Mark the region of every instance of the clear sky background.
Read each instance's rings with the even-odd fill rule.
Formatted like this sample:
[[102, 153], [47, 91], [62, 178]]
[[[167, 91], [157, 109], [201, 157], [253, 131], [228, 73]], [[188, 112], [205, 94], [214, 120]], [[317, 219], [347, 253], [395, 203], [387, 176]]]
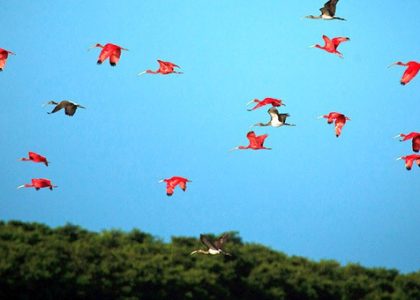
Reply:
[[[409, 172], [397, 157], [412, 153], [410, 142], [401, 143], [391, 137], [401, 133], [420, 131], [419, 76], [403, 87], [399, 83], [404, 67], [386, 68], [395, 61], [419, 60], [420, 1], [339, 1], [336, 15], [346, 18], [347, 22], [301, 19], [305, 15], [316, 14], [325, 1], [121, 1], [2, 1], [0, 47], [14, 51], [0, 77], [0, 152], [3, 163], [0, 174], [0, 219], [42, 222], [55, 227], [69, 222], [94, 230], [115, 228], [129, 230], [135, 227], [169, 241], [171, 236], [190, 236], [236, 230], [246, 242], [257, 242], [292, 255], [359, 263], [368, 266], [395, 268], [405, 272], [420, 270], [420, 169], [415, 165]], [[280, 98], [287, 104], [279, 110], [292, 115], [288, 120], [297, 127], [255, 128], [257, 134], [269, 133], [265, 144], [271, 151], [227, 151], [236, 145], [247, 145], [246, 134], [251, 124], [268, 121], [267, 106], [252, 112], [245, 111], [248, 100], [265, 97]], [[101, 49], [87, 50], [92, 44], [110, 42], [128, 48], [116, 67], [95, 64]], [[351, 41], [339, 45], [345, 59], [308, 46], [322, 42], [322, 35], [351, 37]], [[42, 107], [47, 101], [68, 99], [86, 106], [86, 110], [79, 109], [71, 119], [62, 112], [48, 115], [54, 106]], [[316, 117], [331, 111], [339, 111], [350, 117], [339, 139], [334, 136], [334, 127]], [[171, 61], [182, 67], [183, 75], [137, 75], [141, 70], [158, 68], [157, 59]], [[166, 197], [165, 185], [157, 181], [175, 175], [184, 176], [192, 180], [184, 194], [178, 187], [172, 197]], [[16, 190], [17, 186], [39, 177], [49, 178], [60, 187], [53, 191], [28, 189]], [[46, 156], [52, 162], [50, 166], [17, 161], [32, 150]]]

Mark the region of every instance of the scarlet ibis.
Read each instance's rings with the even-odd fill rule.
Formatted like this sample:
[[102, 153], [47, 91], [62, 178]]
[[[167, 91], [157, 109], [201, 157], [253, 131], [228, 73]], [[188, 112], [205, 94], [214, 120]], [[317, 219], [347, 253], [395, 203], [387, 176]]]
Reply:
[[269, 135], [265, 134], [258, 136], [257, 137], [254, 131], [250, 131], [247, 133], [247, 137], [249, 141], [249, 145], [247, 146], [238, 146], [230, 150], [241, 150], [245, 149], [260, 150], [262, 149], [267, 150], [271, 150], [271, 148], [264, 147], [264, 145], [263, 145], [265, 140], [268, 136]]
[[122, 47], [114, 44], [110, 43], [105, 44], [104, 46], [98, 43], [90, 47], [93, 48], [97, 47], [102, 48], [102, 49], [98, 58], [97, 64], [102, 64], [105, 60], [109, 58], [110, 65], [112, 66], [116, 66], [120, 58], [121, 54], [121, 50], [129, 51], [128, 50], [128, 49]]
[[328, 38], [326, 35], [321, 36], [324, 40], [325, 44], [322, 48], [319, 44], [316, 44], [309, 47], [315, 48], [313, 47], [318, 48], [324, 50], [330, 53], [338, 55], [341, 58], [343, 58], [343, 55], [337, 49], [340, 44], [340, 43], [345, 42], [350, 40], [350, 38], [346, 37], [336, 37], [332, 39]]
[[267, 123], [258, 123], [252, 126], [267, 126], [278, 127], [286, 125], [287, 126], [295, 126], [297, 125], [293, 124], [286, 123], [286, 118], [290, 116], [288, 113], [279, 113], [277, 109], [275, 107], [271, 107], [268, 111], [268, 115], [269, 114], [271, 118], [269, 122]]
[[139, 75], [146, 74], [144, 73], [153, 74], [159, 74], [166, 75], [174, 73], [175, 74], [183, 74], [183, 72], [181, 72], [175, 71], [175, 66], [176, 68], [180, 68], [179, 66], [171, 62], [161, 61], [163, 60], [157, 60], [157, 61], [159, 64], [159, 69], [155, 71], [150, 70], [146, 70], [138, 74]]
[[320, 16], [314, 16], [312, 15], [306, 16], [306, 18], [315, 19], [331, 20], [335, 19], [345, 21], [345, 19], [340, 17], [336, 17], [335, 15], [337, 2], [340, 0], [330, 0], [326, 2], [322, 8], [320, 8], [321, 14]]
[[407, 68], [403, 74], [403, 75], [400, 82], [402, 86], [408, 83], [416, 76], [420, 69], [420, 63], [419, 63], [415, 61], [410, 61], [406, 63], [403, 63], [399, 61], [394, 63], [389, 66], [390, 67], [394, 65], [407, 66]]
[[181, 189], [185, 192], [187, 187], [186, 184], [188, 182], [192, 182], [186, 178], [178, 176], [174, 176], [172, 177], [167, 179], [163, 179], [158, 182], [166, 182], [167, 186], [166, 185], [166, 190], [167, 196], [172, 196], [173, 193], [176, 186], [179, 185]]
[[400, 140], [401, 142], [406, 141], [412, 139], [412, 148], [414, 152], [419, 152], [420, 150], [420, 133], [418, 132], [411, 132], [407, 134], [404, 134], [402, 133], [394, 137], [396, 138], [400, 137]]
[[214, 255], [221, 254], [229, 256], [231, 256], [231, 254], [223, 250], [223, 247], [226, 241], [228, 240], [229, 236], [228, 234], [224, 234], [218, 238], [213, 241], [210, 241], [208, 237], [206, 235], [200, 234], [200, 241], [208, 248], [205, 250], [199, 249], [191, 252], [190, 255], [197, 253], [201, 254], [205, 254]]
[[335, 120], [335, 129], [336, 137], [339, 137], [341, 133], [342, 129], [345, 124], [347, 120], [352, 120], [343, 114], [335, 112], [331, 112], [327, 115], [325, 115], [318, 117], [321, 118], [326, 118], [329, 125], [330, 124]]
[[249, 109], [246, 110], [251, 111], [266, 105], [271, 104], [272, 106], [273, 107], [286, 106], [282, 101], [281, 99], [269, 98], [265, 98], [262, 100], [254, 99], [247, 103], [247, 105], [252, 104], [250, 103], [255, 102], [257, 103], [253, 108]]
[[32, 161], [38, 163], [44, 163], [47, 167], [49, 162], [47, 161], [46, 157], [43, 156], [34, 152], [28, 152], [28, 158], [22, 158], [19, 160], [24, 161]]
[[0, 48], [0, 71], [3, 71], [4, 66], [5, 68], [6, 61], [8, 57], [9, 54], [15, 55], [15, 53], [11, 52], [11, 51]]
[[62, 109], [63, 107], [65, 110], [65, 114], [69, 116], [73, 116], [78, 108], [82, 108], [84, 109], [86, 108], [81, 105], [67, 100], [64, 100], [58, 103], [54, 101], [50, 101], [43, 106], [50, 104], [52, 105], [56, 105], [54, 109], [50, 112], [47, 114], [51, 114], [56, 112]]
[[396, 159], [399, 160], [405, 160], [405, 166], [407, 170], [411, 170], [414, 160], [420, 168], [420, 155], [418, 154], [410, 154], [412, 155], [402, 156]]
[[327, 115], [323, 115], [317, 118], [326, 118], [329, 125], [330, 124], [340, 115], [342, 115], [341, 113], [335, 112], [331, 112]]
[[25, 187], [25, 188], [29, 187], [33, 187], [37, 190], [39, 190], [41, 188], [46, 188], [48, 187], [51, 191], [54, 188], [59, 187], [54, 185], [53, 185], [49, 179], [39, 178], [35, 179], [32, 179], [31, 182], [33, 183], [29, 184], [25, 184], [17, 187], [19, 189]]

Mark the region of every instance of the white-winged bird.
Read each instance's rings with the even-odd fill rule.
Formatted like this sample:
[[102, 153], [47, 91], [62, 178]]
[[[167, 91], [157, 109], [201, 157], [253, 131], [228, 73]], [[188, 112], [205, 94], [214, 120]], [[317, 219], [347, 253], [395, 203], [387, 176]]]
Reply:
[[286, 118], [290, 116], [288, 113], [279, 113], [277, 109], [278, 108], [272, 107], [267, 111], [270, 116], [270, 121], [266, 123], [259, 123], [252, 125], [255, 126], [270, 126], [274, 127], [289, 126], [295, 126], [297, 125], [293, 124], [286, 123]]

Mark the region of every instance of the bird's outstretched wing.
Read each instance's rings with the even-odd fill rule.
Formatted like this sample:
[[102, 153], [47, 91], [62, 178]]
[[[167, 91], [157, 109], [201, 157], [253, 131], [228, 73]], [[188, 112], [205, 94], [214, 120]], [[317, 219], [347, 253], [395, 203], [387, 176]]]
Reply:
[[56, 112], [67, 106], [69, 103], [69, 101], [61, 101], [61, 102], [57, 104], [56, 102], [52, 101], [50, 101], [49, 104], [53, 104], [57, 106], [49, 113], [51, 114]]
[[278, 115], [279, 117], [279, 121], [284, 124], [286, 121], [287, 117], [291, 116], [287, 113], [283, 113]]
[[219, 237], [219, 238], [214, 241], [214, 245], [218, 248], [216, 249], [222, 249], [224, 244], [229, 238], [229, 234], [223, 234], [223, 235]]
[[217, 250], [218, 248], [211, 242], [209, 240], [206, 235], [200, 234], [200, 241], [210, 249], [212, 249]]
[[69, 116], [73, 116], [75, 114], [77, 107], [77, 106], [71, 103], [68, 103], [65, 107], [65, 114]]
[[330, 0], [326, 2], [322, 8], [320, 8], [322, 15], [331, 16], [329, 17], [334, 17], [336, 10], [336, 5], [339, 0]]

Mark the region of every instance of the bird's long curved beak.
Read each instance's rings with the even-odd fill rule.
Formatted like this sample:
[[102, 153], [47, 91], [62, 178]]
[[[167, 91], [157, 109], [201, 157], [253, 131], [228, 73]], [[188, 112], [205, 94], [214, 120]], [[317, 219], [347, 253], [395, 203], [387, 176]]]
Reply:
[[310, 48], [315, 48], [315, 45], [311, 45], [311, 46], [308, 47]]
[[394, 138], [400, 138], [402, 136], [399, 134], [393, 137]]
[[164, 179], [160, 180], [157, 182], [160, 183], [164, 182]]
[[386, 67], [389, 68], [397, 64], [398, 63], [393, 63], [389, 65]]
[[237, 147], [235, 147], [231, 149], [228, 151], [230, 152], [240, 149]]
[[145, 71], [138, 73], [138, 76], [140, 76], [146, 73], [146, 71]]
[[254, 102], [254, 100], [252, 100], [250, 101], [245, 105], [248, 105]]
[[399, 157], [395, 160], [402, 160], [402, 157]]
[[25, 185], [21, 185], [16, 188], [18, 189], [23, 188]]
[[323, 117], [323, 115], [319, 116], [318, 115], [317, 119], [322, 119]]

